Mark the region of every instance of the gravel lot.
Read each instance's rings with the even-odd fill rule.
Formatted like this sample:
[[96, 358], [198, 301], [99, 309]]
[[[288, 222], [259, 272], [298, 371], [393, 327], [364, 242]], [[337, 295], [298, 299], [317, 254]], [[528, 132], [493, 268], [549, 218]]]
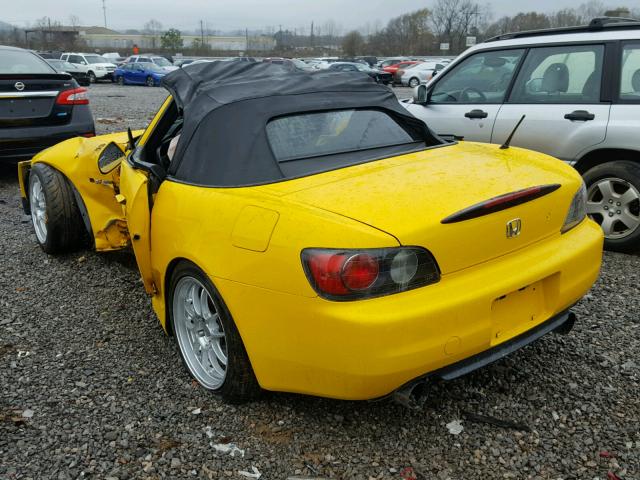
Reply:
[[[29, 221], [22, 215], [14, 167], [2, 166], [0, 170], [0, 479], [135, 478], [246, 478], [237, 473], [255, 466], [265, 480], [291, 477], [362, 479], [487, 479], [492, 478], [606, 479], [609, 471], [626, 480], [640, 478], [640, 257], [606, 253], [601, 279], [590, 294], [574, 309], [580, 319], [570, 336], [551, 335], [496, 364], [458, 380], [433, 386], [424, 409], [415, 412], [389, 402], [344, 402], [282, 394], [267, 394], [258, 402], [237, 406], [226, 405], [193, 383], [182, 366], [173, 340], [165, 337], [144, 294], [132, 257], [127, 254], [104, 255], [86, 251], [60, 257], [49, 257], [38, 248]], [[166, 94], [160, 88], [91, 86], [92, 103], [99, 133], [144, 126]], [[520, 427], [501, 427], [471, 420], [470, 413], [516, 422]], [[219, 453], [212, 445], [234, 443], [245, 455]], [[450, 434], [446, 424], [459, 419], [464, 429], [459, 435]]]

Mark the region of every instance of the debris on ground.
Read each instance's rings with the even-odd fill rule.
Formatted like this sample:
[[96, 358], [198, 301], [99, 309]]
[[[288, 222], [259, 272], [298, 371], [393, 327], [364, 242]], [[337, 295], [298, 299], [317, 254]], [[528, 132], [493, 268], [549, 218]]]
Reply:
[[466, 420], [476, 423], [482, 423], [497, 426], [503, 428], [507, 428], [522, 431], [529, 432], [531, 431], [530, 427], [524, 424], [516, 422], [509, 420], [500, 419], [490, 416], [481, 415], [470, 412], [463, 412]]
[[400, 471], [400, 476], [402, 480], [417, 480], [418, 478], [417, 474], [416, 473], [412, 467], [406, 467]]
[[464, 429], [464, 428], [460, 420], [454, 420], [447, 424], [446, 425], [446, 426], [450, 434], [455, 435], [459, 435]]
[[234, 458], [237, 454], [241, 457], [245, 457], [245, 450], [240, 449], [233, 443], [221, 444], [223, 443], [214, 444], [212, 443], [211, 445], [218, 453], [227, 454]]
[[249, 478], [259, 479], [262, 475], [259, 471], [255, 466], [251, 467], [252, 472], [244, 471], [238, 471], [238, 474]]

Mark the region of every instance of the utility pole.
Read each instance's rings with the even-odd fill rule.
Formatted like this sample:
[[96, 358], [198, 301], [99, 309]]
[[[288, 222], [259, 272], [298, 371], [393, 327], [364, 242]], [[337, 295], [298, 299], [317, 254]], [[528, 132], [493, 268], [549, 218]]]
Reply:
[[203, 24], [203, 20], [200, 20], [201, 38], [201, 48], [204, 48], [204, 33]]
[[248, 28], [245, 28], [245, 56], [248, 56], [249, 46], [249, 39]]
[[106, 5], [106, 0], [102, 0], [102, 5], [104, 21], [104, 27], [107, 28], [107, 22]]

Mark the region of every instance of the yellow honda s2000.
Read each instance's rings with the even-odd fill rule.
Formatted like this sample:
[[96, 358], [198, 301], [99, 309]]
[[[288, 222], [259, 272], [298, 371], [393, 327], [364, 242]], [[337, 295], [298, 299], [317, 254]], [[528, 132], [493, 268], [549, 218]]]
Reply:
[[357, 73], [287, 73], [272, 65], [226, 62], [199, 65], [169, 74], [163, 84], [171, 93], [148, 128], [136, 137], [130, 133], [69, 140], [42, 152], [19, 167], [22, 192], [40, 244], [49, 254], [70, 250], [89, 237], [98, 252], [132, 247], [146, 289], [162, 326], [177, 340], [186, 368], [199, 383], [229, 399], [249, 398], [262, 389], [303, 393], [345, 399], [377, 399], [425, 377], [451, 379], [489, 363], [552, 331], [568, 331], [574, 318], [568, 309], [590, 289], [599, 273], [603, 235], [599, 226], [585, 217], [585, 191], [581, 178], [573, 169], [552, 158], [524, 150], [440, 139], [399, 104], [390, 90]]

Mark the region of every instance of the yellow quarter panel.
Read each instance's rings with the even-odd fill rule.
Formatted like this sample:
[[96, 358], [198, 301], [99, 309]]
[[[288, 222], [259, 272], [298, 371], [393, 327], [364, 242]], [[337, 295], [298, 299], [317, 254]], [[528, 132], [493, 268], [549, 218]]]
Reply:
[[236, 222], [232, 235], [232, 242], [234, 246], [258, 252], [263, 252], [267, 249], [270, 239], [279, 217], [279, 213], [275, 211], [252, 205], [248, 205], [243, 209]]

